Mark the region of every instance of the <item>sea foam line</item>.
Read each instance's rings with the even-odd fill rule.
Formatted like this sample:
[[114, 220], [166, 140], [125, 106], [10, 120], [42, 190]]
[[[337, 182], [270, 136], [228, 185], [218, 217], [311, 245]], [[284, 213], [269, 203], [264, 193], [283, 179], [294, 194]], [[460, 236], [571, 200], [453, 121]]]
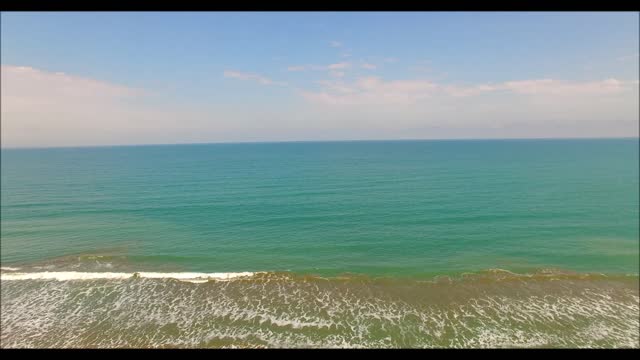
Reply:
[[260, 272], [199, 273], [181, 272], [177, 273], [143, 272], [128, 273], [106, 272], [82, 272], [68, 271], [66, 272], [41, 272], [0, 274], [0, 280], [5, 281], [28, 280], [56, 280], [60, 281], [81, 280], [112, 279], [111, 280], [127, 279], [133, 277], [162, 279], [167, 278], [198, 283], [205, 282], [211, 280], [229, 280], [235, 278], [252, 276]]
[[5, 271], [16, 271], [20, 270], [20, 268], [14, 267], [0, 267], [0, 270]]

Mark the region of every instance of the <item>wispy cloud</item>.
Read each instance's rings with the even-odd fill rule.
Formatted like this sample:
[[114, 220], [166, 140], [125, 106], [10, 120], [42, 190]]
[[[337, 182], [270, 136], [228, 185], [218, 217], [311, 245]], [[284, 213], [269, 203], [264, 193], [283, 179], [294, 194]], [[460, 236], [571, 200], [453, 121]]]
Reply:
[[305, 70], [305, 66], [290, 66], [286, 69], [289, 71], [303, 71]]
[[375, 129], [392, 133], [405, 128], [407, 136], [434, 137], [454, 137], [464, 133], [474, 137], [483, 134], [508, 137], [555, 136], [636, 136], [638, 129], [638, 80], [626, 81], [615, 79], [580, 82], [546, 79], [520, 80], [496, 83], [463, 85], [440, 83], [428, 80], [388, 80], [370, 76], [351, 81], [344, 81], [339, 78], [317, 82], [321, 89], [310, 91], [300, 91], [300, 95], [321, 114], [335, 123], [351, 124], [364, 130]]
[[516, 93], [532, 95], [552, 95], [557, 96], [591, 94], [608, 94], [622, 91], [628, 83], [615, 79], [606, 79], [601, 81], [579, 82], [573, 82], [549, 79], [514, 81], [506, 82], [495, 87], [496, 90], [501, 89], [509, 90]]
[[[638, 80], [607, 79], [588, 81], [568, 81], [556, 79], [528, 79], [491, 83], [463, 84], [425, 79], [394, 80], [370, 76], [345, 81], [343, 65], [331, 70], [328, 65], [321, 66], [328, 78], [314, 84], [319, 87], [299, 89], [299, 104], [292, 98], [275, 110], [258, 105], [242, 107], [232, 104], [192, 101], [183, 104], [179, 97], [85, 77], [25, 67], [2, 65], [1, 97], [2, 129], [2, 146], [35, 146], [89, 145], [298, 139], [313, 138], [318, 131], [323, 131], [327, 139], [338, 137], [358, 137], [366, 133], [373, 138], [406, 136], [411, 137], [502, 136], [638, 136]], [[223, 74], [229, 78], [269, 85], [278, 83], [258, 74], [228, 70]]]
[[233, 78], [243, 80], [248, 80], [255, 81], [261, 84], [266, 85], [283, 85], [286, 83], [280, 82], [276, 82], [266, 77], [257, 74], [241, 72], [237, 71], [227, 70], [222, 74], [228, 78]]
[[309, 100], [329, 104], [405, 104], [414, 103], [426, 98], [435, 97], [449, 97], [458, 98], [475, 96], [492, 93], [502, 93], [526, 96], [568, 97], [615, 94], [629, 89], [629, 85], [634, 85], [632, 81], [625, 82], [615, 79], [607, 79], [599, 81], [583, 82], [573, 82], [550, 79], [542, 79], [511, 81], [493, 84], [462, 85], [442, 84], [427, 80], [401, 80], [385, 81], [377, 77], [363, 77], [351, 83], [341, 82], [324, 82], [322, 90], [314, 92], [303, 92], [303, 96]]
[[348, 62], [342, 62], [326, 65], [303, 65], [290, 66], [286, 69], [291, 72], [306, 71], [325, 71], [329, 70], [330, 71], [349, 68], [352, 65]]
[[328, 65], [327, 67], [329, 70], [344, 69], [350, 67], [350, 63], [346, 62], [342, 62], [340, 63], [336, 63]]
[[428, 81], [413, 80], [397, 81], [384, 81], [377, 77], [364, 77], [350, 83], [346, 83], [341, 81], [333, 82], [326, 82], [322, 83], [323, 89], [317, 92], [303, 92], [303, 96], [310, 101], [323, 103], [332, 105], [347, 104], [379, 104], [383, 103], [392, 104], [410, 103], [422, 98], [430, 96], [437, 87], [437, 85]]
[[321, 71], [326, 70], [329, 68], [327, 66], [319, 65], [313, 65], [307, 64], [309, 65], [303, 65], [289, 66], [286, 70], [294, 72], [299, 71]]
[[410, 71], [424, 73], [430, 72], [429, 73], [433, 72], [434, 69], [433, 69], [430, 61], [426, 60], [420, 60], [422, 61], [418, 61], [413, 65], [408, 67], [408, 70]]
[[337, 41], [330, 41], [330, 46], [333, 47], [342, 47], [343, 44], [341, 42]]
[[637, 59], [639, 59], [640, 57], [640, 53], [634, 53], [636, 54], [631, 54], [623, 56], [617, 58], [617, 60], [622, 61]]
[[365, 63], [364, 63], [360, 66], [363, 68], [369, 70], [373, 70], [377, 68], [377, 66], [373, 64]]

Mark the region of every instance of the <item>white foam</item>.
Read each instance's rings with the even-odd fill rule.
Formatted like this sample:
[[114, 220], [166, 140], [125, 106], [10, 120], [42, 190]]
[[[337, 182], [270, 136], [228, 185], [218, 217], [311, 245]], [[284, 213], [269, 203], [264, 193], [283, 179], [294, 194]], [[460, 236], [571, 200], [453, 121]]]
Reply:
[[81, 280], [112, 279], [110, 280], [125, 279], [135, 277], [160, 279], [165, 278], [198, 283], [206, 282], [212, 280], [229, 280], [235, 278], [252, 276], [259, 273], [252, 272], [222, 273], [191, 273], [187, 272], [173, 273], [147, 272], [126, 273], [118, 272], [82, 272], [69, 271], [65, 272], [43, 272], [21, 273], [0, 274], [0, 280], [5, 281], [28, 280], [56, 280], [60, 281]]
[[0, 270], [5, 271], [16, 271], [20, 270], [20, 268], [14, 267], [0, 267]]

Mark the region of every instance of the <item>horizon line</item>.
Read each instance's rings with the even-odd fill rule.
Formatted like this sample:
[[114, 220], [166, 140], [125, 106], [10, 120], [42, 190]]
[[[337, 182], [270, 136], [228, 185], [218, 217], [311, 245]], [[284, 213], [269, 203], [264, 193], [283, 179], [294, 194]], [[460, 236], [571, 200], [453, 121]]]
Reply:
[[222, 145], [245, 144], [275, 144], [298, 143], [326, 143], [349, 142], [381, 142], [440, 141], [475, 141], [518, 140], [595, 140], [618, 139], [640, 139], [640, 134], [637, 136], [618, 136], [596, 137], [592, 136], [584, 137], [531, 137], [495, 138], [419, 138], [393, 139], [361, 139], [329, 140], [277, 140], [255, 141], [215, 141], [209, 142], [159, 143], [137, 144], [116, 144], [94, 145], [74, 145], [52, 146], [30, 146], [4, 147], [0, 146], [0, 150], [33, 150], [56, 149], [95, 148], [132, 147], [159, 146], [176, 146], [199, 145]]

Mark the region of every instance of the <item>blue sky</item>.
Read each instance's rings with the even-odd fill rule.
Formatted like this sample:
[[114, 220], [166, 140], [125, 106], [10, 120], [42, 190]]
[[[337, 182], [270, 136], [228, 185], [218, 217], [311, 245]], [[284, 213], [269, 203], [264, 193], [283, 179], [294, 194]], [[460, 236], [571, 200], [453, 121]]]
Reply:
[[[443, 13], [325, 12], [195, 13], [183, 12], [121, 13], [2, 13], [1, 17], [1, 57], [3, 81], [3, 146], [46, 146], [227, 141], [269, 141], [385, 138], [597, 136], [637, 136], [639, 13]], [[72, 83], [75, 91], [60, 91], [61, 86]], [[73, 108], [81, 101], [94, 107]], [[89, 81], [102, 86], [83, 89]], [[113, 88], [132, 90], [114, 95]], [[105, 115], [120, 116], [127, 120], [108, 119]]]

